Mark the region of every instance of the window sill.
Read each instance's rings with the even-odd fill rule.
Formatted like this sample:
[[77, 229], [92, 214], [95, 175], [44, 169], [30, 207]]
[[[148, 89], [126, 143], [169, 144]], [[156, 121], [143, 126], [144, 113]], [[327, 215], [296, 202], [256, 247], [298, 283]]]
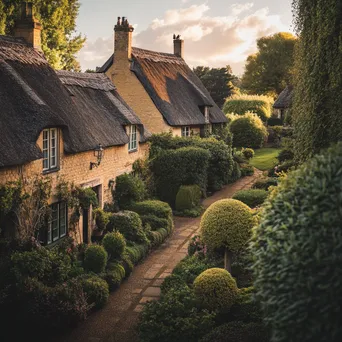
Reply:
[[66, 235], [55, 241], [49, 244], [44, 244], [44, 248], [45, 247], [49, 249], [51, 248], [52, 249], [56, 247], [57, 246], [68, 237], [68, 234], [66, 234]]
[[60, 168], [58, 167], [56, 168], [45, 170], [43, 171], [43, 175], [44, 175], [60, 171]]
[[134, 148], [136, 149], [129, 150], [128, 153], [134, 153], [138, 151], [138, 148]]

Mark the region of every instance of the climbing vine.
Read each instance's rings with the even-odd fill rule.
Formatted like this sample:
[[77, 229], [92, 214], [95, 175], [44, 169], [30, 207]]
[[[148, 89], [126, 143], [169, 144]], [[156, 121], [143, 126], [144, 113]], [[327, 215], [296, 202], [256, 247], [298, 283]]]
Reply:
[[296, 138], [295, 149], [297, 159], [302, 161], [308, 158], [320, 150], [335, 142], [342, 140], [342, 122], [341, 117], [342, 99], [341, 95], [342, 89], [342, 2], [338, 0], [294, 0], [292, 5], [294, 14], [294, 23], [300, 38], [296, 54], [295, 96], [293, 110], [293, 117]]

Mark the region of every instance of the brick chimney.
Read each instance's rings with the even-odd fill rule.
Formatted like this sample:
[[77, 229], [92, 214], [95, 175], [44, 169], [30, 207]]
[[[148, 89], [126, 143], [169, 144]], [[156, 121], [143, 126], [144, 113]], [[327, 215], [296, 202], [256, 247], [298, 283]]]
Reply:
[[21, 2], [21, 9], [20, 14], [15, 24], [14, 33], [15, 37], [25, 38], [26, 42], [36, 49], [41, 50], [41, 35], [42, 25], [33, 16], [33, 7], [32, 3], [28, 2]]
[[129, 23], [126, 17], [118, 17], [118, 21], [114, 28], [115, 33], [114, 51], [114, 55], [115, 63], [119, 61], [123, 61], [127, 62], [128, 59], [131, 59], [132, 51], [132, 36], [134, 29]]
[[175, 55], [184, 59], [184, 40], [180, 39], [180, 35], [176, 36], [176, 35], [173, 36], [174, 48], [174, 55]]

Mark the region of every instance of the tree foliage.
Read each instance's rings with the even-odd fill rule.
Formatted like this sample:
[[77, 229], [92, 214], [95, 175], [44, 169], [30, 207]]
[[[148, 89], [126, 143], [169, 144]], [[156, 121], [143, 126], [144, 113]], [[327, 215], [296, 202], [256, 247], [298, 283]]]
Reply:
[[275, 95], [280, 93], [291, 81], [294, 65], [294, 51], [297, 38], [290, 33], [281, 32], [270, 36], [263, 37], [257, 40], [258, 53], [251, 55], [247, 58], [246, 68], [242, 80], [242, 88], [248, 92], [254, 94], [262, 94]]
[[222, 108], [226, 98], [238, 92], [238, 90], [234, 85], [237, 81], [237, 77], [232, 74], [232, 71], [230, 66], [223, 68], [212, 68], [200, 66], [193, 69], [193, 70], [200, 79], [209, 92], [215, 103], [221, 108]]
[[[42, 49], [51, 66], [56, 69], [80, 71], [80, 66], [76, 58], [76, 54], [83, 46], [85, 39], [81, 34], [76, 34], [76, 20], [79, 10], [80, 4], [79, 0], [31, 0], [33, 4], [35, 16], [41, 23], [43, 27], [42, 32]], [[21, 4], [21, 0], [2, 0], [0, 3], [0, 34], [13, 35], [15, 23], [20, 12]]]
[[295, 0], [292, 5], [295, 16], [295, 23], [300, 39], [296, 55], [296, 66], [295, 95], [293, 109], [293, 121], [295, 128], [295, 147], [296, 157], [299, 161], [307, 159], [320, 150], [342, 139], [342, 122], [341, 117], [342, 99], [341, 95], [342, 89], [342, 2], [335, 0]]

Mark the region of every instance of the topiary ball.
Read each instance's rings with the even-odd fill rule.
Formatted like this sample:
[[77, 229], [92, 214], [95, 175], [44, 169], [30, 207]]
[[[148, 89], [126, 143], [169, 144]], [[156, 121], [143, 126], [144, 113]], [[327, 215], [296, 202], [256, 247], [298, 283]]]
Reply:
[[274, 189], [261, 217], [260, 225], [253, 231], [252, 253], [255, 257], [254, 268], [256, 295], [266, 316], [266, 321], [273, 330], [272, 341], [277, 342], [293, 341], [312, 342], [336, 342], [342, 340], [341, 310], [342, 296], [342, 181], [342, 143], [315, 157], [296, 171], [292, 172]]
[[212, 310], [223, 309], [229, 309], [235, 302], [238, 294], [238, 290], [236, 282], [229, 272], [223, 269], [217, 268], [213, 268], [207, 270], [202, 273], [195, 279], [194, 284], [194, 290], [196, 297], [201, 304], [205, 307]]
[[251, 230], [256, 222], [252, 211], [248, 206], [241, 202], [233, 199], [225, 199], [216, 202], [209, 207], [205, 212], [202, 218], [200, 226], [202, 238], [205, 244], [212, 250], [220, 248], [227, 248], [230, 252], [235, 253], [241, 250], [245, 246], [251, 235]]
[[93, 306], [96, 309], [102, 308], [106, 303], [108, 299], [109, 295], [109, 290], [107, 282], [100, 278], [96, 276], [93, 276], [89, 277], [85, 277], [82, 281], [82, 286], [85, 293], [87, 297], [87, 301], [89, 305]]
[[106, 251], [102, 246], [96, 245], [92, 245], [87, 248], [85, 252], [84, 263], [84, 267], [88, 272], [101, 273], [105, 270], [106, 265], [108, 256]]
[[126, 241], [124, 237], [121, 233], [117, 232], [113, 232], [111, 233], [107, 233], [104, 237], [102, 243], [105, 249], [109, 255], [111, 259], [116, 259], [120, 258], [125, 250], [126, 245]]

